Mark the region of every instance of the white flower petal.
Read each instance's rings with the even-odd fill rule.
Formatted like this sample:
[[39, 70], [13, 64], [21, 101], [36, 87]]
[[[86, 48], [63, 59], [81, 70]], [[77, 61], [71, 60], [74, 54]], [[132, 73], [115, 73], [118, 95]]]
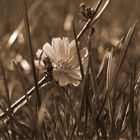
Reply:
[[66, 86], [68, 84], [74, 84], [72, 85], [77, 86], [80, 82], [81, 78], [77, 79], [74, 79], [76, 78], [72, 76], [63, 72], [57, 71], [53, 71], [53, 76], [56, 81], [58, 81], [59, 85], [62, 86]]
[[[71, 58], [70, 60], [69, 58], [69, 64], [72, 66], [77, 67], [75, 68], [79, 67], [79, 62], [78, 58], [77, 53], [72, 57]], [[86, 57], [88, 57], [88, 49], [87, 48], [83, 48], [80, 52], [81, 60], [84, 62]], [[87, 62], [87, 61], [86, 60], [86, 62]], [[86, 63], [84, 63], [84, 64], [85, 64]]]
[[81, 73], [80, 69], [73, 69], [68, 72], [67, 73], [69, 76], [77, 80], [82, 80]]
[[53, 62], [54, 62], [58, 61], [56, 59], [54, 48], [48, 43], [47, 43], [45, 44], [44, 44], [43, 48], [44, 54], [50, 58]]
[[64, 58], [65, 60], [68, 56], [68, 52], [69, 44], [69, 39], [66, 37], [65, 36], [62, 40], [65, 51]]
[[59, 38], [53, 38], [52, 41], [52, 46], [55, 52], [56, 57], [58, 61], [61, 60], [62, 56], [60, 47], [62, 46], [62, 40]]
[[69, 45], [68, 50], [68, 54], [67, 58], [69, 59], [75, 55], [76, 53], [76, 44], [74, 39]]
[[59, 80], [58, 81], [60, 86], [65, 86], [70, 83], [69, 80], [68, 80], [66, 75], [62, 72], [61, 72], [59, 76]]
[[38, 49], [36, 53], [36, 56], [40, 59], [45, 60], [47, 56], [45, 54], [43, 51], [44, 50]]
[[67, 79], [69, 80], [69, 84], [73, 84], [74, 86], [78, 86], [80, 84], [80, 80], [78, 80], [69, 76], [70, 75], [66, 75]]
[[73, 80], [72, 83], [74, 86], [78, 86], [80, 83], [81, 82], [77, 80]]
[[43, 50], [39, 49], [38, 49], [36, 53], [36, 55], [39, 59], [40, 58], [43, 52]]

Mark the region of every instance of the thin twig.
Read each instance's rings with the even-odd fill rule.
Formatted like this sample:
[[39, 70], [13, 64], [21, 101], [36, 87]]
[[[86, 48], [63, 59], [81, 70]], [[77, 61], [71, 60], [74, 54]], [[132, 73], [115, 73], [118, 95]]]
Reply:
[[[26, 104], [27, 102], [25, 94], [24, 96], [23, 96], [13, 104], [11, 106], [11, 110], [15, 110], [12, 112], [15, 112], [22, 106]], [[27, 92], [28, 100], [34, 92], [35, 90], [35, 86], [34, 86]], [[44, 76], [38, 83], [38, 87], [40, 88], [45, 82], [46, 84], [46, 77]], [[5, 118], [5, 114], [4, 111], [1, 115], [0, 113], [0, 120], [4, 119]], [[9, 110], [10, 109], [6, 109], [7, 113]], [[23, 105], [21, 105], [22, 103]]]

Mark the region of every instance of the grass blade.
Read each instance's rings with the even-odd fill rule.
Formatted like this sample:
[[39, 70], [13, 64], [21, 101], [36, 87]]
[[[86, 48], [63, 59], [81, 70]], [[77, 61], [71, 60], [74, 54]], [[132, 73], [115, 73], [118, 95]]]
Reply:
[[2, 61], [0, 57], [0, 62], [1, 70], [3, 78], [3, 81], [5, 89], [6, 97], [6, 101], [8, 105], [8, 109], [10, 110], [11, 106], [10, 97], [9, 96], [9, 92], [7, 80], [4, 67]]
[[30, 32], [29, 23], [27, 12], [26, 0], [21, 0], [21, 4], [23, 13], [24, 22], [25, 26], [26, 36], [27, 41], [29, 50], [31, 63], [32, 67], [32, 72], [35, 86], [36, 98], [36, 108], [37, 106], [40, 107], [41, 103], [39, 95], [39, 93], [37, 81], [36, 68], [35, 69], [34, 56], [33, 49], [32, 45]]
[[107, 97], [110, 93], [112, 89], [115, 84], [117, 77], [120, 71], [120, 69], [122, 65], [126, 55], [128, 48], [129, 45], [133, 34], [134, 32], [135, 27], [137, 22], [135, 22], [131, 28], [129, 30], [125, 38], [125, 40], [123, 46], [123, 50], [121, 54], [120, 55], [119, 62], [116, 69], [114, 73], [114, 75], [111, 81], [111, 83], [106, 93], [100, 109], [99, 115], [99, 117], [105, 105]]
[[130, 73], [130, 105], [129, 109], [130, 113], [130, 124], [131, 136], [131, 140], [133, 140], [135, 135], [135, 129], [134, 114], [135, 114], [134, 109], [134, 96], [135, 90], [134, 92], [135, 84], [135, 80], [136, 70], [134, 67], [134, 71], [133, 69]]
[[80, 51], [78, 45], [78, 41], [77, 43], [78, 40], [76, 38], [76, 32], [74, 22], [73, 23], [73, 31], [76, 45], [77, 55], [80, 67], [80, 68], [82, 79], [84, 78], [84, 72], [81, 58], [80, 53]]

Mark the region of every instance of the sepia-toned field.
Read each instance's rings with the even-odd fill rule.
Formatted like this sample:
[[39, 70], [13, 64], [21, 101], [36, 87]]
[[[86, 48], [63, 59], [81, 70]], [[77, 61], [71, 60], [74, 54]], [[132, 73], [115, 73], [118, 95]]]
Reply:
[[140, 1], [138, 0], [83, 0], [33, 0], [0, 0], [0, 140], [30, 139], [51, 140], [94, 140], [98, 139], [117, 140], [140, 139], [140, 25], [139, 21], [140, 17]]

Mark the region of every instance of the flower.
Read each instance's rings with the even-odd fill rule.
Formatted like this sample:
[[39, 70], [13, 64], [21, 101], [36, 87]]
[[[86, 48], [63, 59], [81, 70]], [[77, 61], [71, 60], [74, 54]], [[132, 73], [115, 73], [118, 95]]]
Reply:
[[[40, 48], [36, 53], [37, 57], [41, 59], [39, 60], [35, 60], [35, 63], [38, 68], [42, 70], [45, 70], [45, 62], [48, 57], [51, 62], [53, 68], [52, 75], [54, 79], [54, 80], [58, 81], [59, 85], [61, 86], [65, 86], [68, 84], [72, 84], [77, 87], [82, 79], [80, 68], [80, 67], [77, 54], [76, 45], [75, 41], [69, 42], [69, 39], [66, 37], [62, 38], [64, 39], [58, 38], [53, 38], [51, 44], [51, 45], [48, 43], [44, 44], [42, 51]], [[80, 52], [82, 64], [83, 64], [84, 71], [86, 71], [88, 62], [88, 52], [87, 48], [83, 48]]]

